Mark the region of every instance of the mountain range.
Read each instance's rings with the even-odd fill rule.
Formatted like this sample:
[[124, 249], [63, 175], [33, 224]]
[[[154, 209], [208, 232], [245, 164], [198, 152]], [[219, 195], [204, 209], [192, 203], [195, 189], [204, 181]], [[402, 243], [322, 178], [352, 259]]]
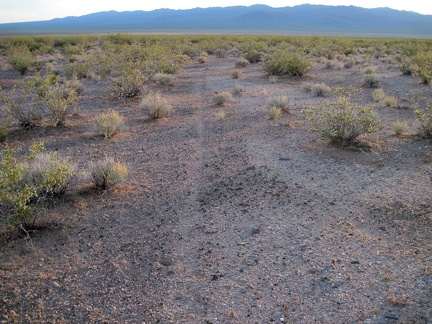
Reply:
[[330, 6], [305, 4], [291, 7], [275, 8], [264, 5], [200, 8], [184, 10], [161, 9], [150, 11], [129, 11], [121, 12], [113, 11], [101, 12], [75, 17], [58, 18], [45, 21], [0, 24], [0, 35], [39, 34], [84, 34], [125, 32], [148, 33], [233, 33], [278, 34], [329, 35], [380, 36], [392, 36], [432, 38], [432, 15], [422, 15], [417, 13], [386, 8], [367, 9], [353, 6]]

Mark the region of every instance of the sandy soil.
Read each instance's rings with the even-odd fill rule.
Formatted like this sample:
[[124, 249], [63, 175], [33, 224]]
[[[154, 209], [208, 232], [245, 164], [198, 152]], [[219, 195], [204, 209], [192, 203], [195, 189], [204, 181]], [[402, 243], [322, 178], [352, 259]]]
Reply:
[[[66, 197], [47, 213], [62, 225], [34, 233], [30, 239], [3, 240], [0, 249], [0, 312], [4, 323], [398, 323], [431, 323], [432, 314], [431, 203], [432, 155], [431, 142], [417, 135], [411, 99], [430, 98], [432, 89], [415, 79], [401, 75], [396, 65], [377, 60], [340, 70], [326, 69], [323, 63], [315, 62], [314, 67], [304, 78], [280, 78], [275, 85], [270, 83], [258, 64], [245, 67], [241, 79], [232, 79], [236, 57], [218, 58], [211, 56], [206, 64], [191, 63], [171, 86], [149, 85], [146, 90], [161, 90], [175, 108], [171, 117], [157, 121], [150, 120], [138, 106], [139, 100], [116, 100], [104, 91], [103, 81], [84, 80], [85, 89], [80, 101], [80, 114], [67, 121], [66, 127], [16, 131], [11, 136], [12, 142], [27, 146], [35, 139], [45, 141], [46, 147], [74, 160], [83, 168], [91, 161], [107, 155], [116, 157], [127, 164], [131, 173], [128, 183], [110, 192], [95, 192], [85, 180], [76, 180]], [[365, 90], [354, 98], [357, 104], [375, 105], [384, 125], [380, 133], [365, 137], [373, 150], [344, 150], [319, 142], [300, 115], [300, 110], [335, 97], [317, 98], [302, 90], [303, 82], [324, 82], [331, 87], [354, 85]], [[93, 133], [91, 117], [112, 107], [128, 118], [122, 133], [107, 141]], [[383, 107], [373, 102], [370, 89], [362, 87], [364, 69], [376, 64], [385, 93], [398, 97], [401, 108]], [[276, 120], [266, 120], [263, 113], [268, 97], [286, 94], [291, 101], [291, 112]], [[212, 102], [214, 92], [233, 91], [236, 84], [243, 86], [246, 93], [234, 95], [233, 101], [222, 108]], [[411, 134], [401, 137], [393, 136], [392, 123], [397, 120], [409, 121]], [[20, 77], [14, 72], [2, 71], [2, 87]], [[220, 121], [215, 115], [221, 108], [228, 115]]]

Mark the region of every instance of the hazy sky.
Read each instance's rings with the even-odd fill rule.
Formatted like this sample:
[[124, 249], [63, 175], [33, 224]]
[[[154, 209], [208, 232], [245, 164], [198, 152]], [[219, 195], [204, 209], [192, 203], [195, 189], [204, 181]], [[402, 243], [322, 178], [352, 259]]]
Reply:
[[265, 4], [274, 7], [280, 7], [293, 6], [306, 3], [315, 4], [338, 5], [351, 5], [364, 7], [366, 8], [389, 7], [394, 9], [412, 11], [424, 14], [428, 14], [432, 15], [432, 1], [428, 0], [406, 0], [402, 1], [392, 0], [325, 0], [318, 1], [284, 0], [275, 0], [271, 1], [261, 0], [222, 0], [214, 1], [204, 0], [196, 1], [188, 0], [174, 1], [164, 0], [154, 1], [132, 0], [50, 0], [0, 0], [0, 23], [46, 20], [71, 16], [78, 16], [101, 11], [107, 11], [111, 10], [122, 11], [144, 10], [148, 11], [161, 8], [182, 9], [187, 9], [199, 7], [205, 8], [218, 6], [221, 7], [237, 5], [242, 5]]

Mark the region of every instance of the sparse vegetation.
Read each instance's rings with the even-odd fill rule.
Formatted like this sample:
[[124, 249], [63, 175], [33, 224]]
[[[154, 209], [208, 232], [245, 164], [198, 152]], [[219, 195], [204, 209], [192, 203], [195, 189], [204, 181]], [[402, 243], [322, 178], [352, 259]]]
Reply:
[[124, 123], [124, 118], [116, 111], [111, 109], [107, 113], [103, 113], [97, 116], [94, 121], [96, 128], [98, 134], [103, 135], [106, 139], [114, 135], [119, 132]]
[[236, 70], [232, 72], [232, 78], [237, 79], [242, 77], [243, 73], [244, 72], [240, 70]]
[[225, 105], [232, 101], [232, 95], [231, 93], [226, 91], [221, 91], [223, 92], [219, 92], [214, 95], [213, 100], [216, 105]]
[[310, 60], [302, 54], [298, 53], [292, 53], [280, 50], [272, 55], [265, 59], [263, 63], [263, 70], [270, 75], [275, 75], [280, 76], [285, 75], [302, 77], [306, 72], [310, 70], [311, 64]]
[[140, 104], [140, 107], [148, 111], [152, 118], [161, 118], [169, 115], [172, 111], [172, 107], [165, 98], [163, 98], [160, 92], [151, 92], [146, 95], [142, 100]]
[[396, 97], [387, 95], [380, 101], [387, 107], [391, 107], [396, 108], [398, 107], [398, 99]]
[[424, 135], [430, 138], [432, 138], [432, 106], [430, 103], [423, 111], [419, 109], [416, 109], [414, 113], [416, 118], [420, 125], [420, 129]]
[[374, 74], [369, 74], [371, 75], [366, 75], [363, 80], [363, 82], [367, 87], [372, 88], [379, 88], [380, 86], [381, 78], [378, 76]]
[[270, 106], [272, 107], [267, 107], [264, 111], [264, 113], [267, 119], [277, 119], [281, 117], [283, 113], [282, 109], [275, 106]]
[[155, 82], [162, 85], [168, 85], [172, 83], [175, 77], [173, 76], [175, 75], [164, 73], [156, 73], [152, 78], [154, 82]]
[[276, 96], [269, 98], [268, 103], [269, 108], [274, 107], [278, 108], [283, 112], [288, 112], [289, 110], [289, 106], [288, 97], [284, 95], [279, 95], [281, 96]]
[[356, 144], [358, 137], [363, 134], [376, 132], [380, 126], [380, 122], [379, 118], [370, 107], [363, 107], [352, 103], [351, 98], [353, 89], [342, 89], [337, 89], [338, 98], [336, 102], [325, 104], [309, 109], [305, 109], [303, 113], [306, 119], [312, 123], [311, 131], [316, 132], [322, 140], [326, 140], [333, 144], [345, 146]]
[[93, 181], [94, 185], [98, 188], [103, 189], [108, 189], [112, 188], [117, 185], [123, 183], [126, 179], [128, 175], [128, 170], [127, 166], [118, 161], [111, 157], [105, 157], [107, 158], [98, 161], [90, 165], [91, 174]]
[[372, 97], [375, 102], [381, 102], [386, 96], [383, 89], [379, 88], [380, 89], [375, 89], [372, 93]]
[[324, 83], [320, 83], [318, 84], [314, 84], [312, 85], [310, 90], [313, 96], [326, 97], [331, 94], [331, 88], [325, 84]]
[[404, 134], [408, 132], [409, 127], [407, 122], [399, 121], [399, 120], [395, 122], [392, 125], [394, 133], [399, 136]]
[[235, 63], [235, 67], [240, 68], [245, 67], [250, 64], [248, 60], [244, 58], [240, 58], [238, 59], [237, 59]]

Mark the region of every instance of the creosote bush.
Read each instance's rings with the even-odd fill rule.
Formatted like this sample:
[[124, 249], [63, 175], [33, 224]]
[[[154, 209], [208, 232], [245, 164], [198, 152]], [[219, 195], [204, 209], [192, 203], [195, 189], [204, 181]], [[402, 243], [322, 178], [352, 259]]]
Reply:
[[215, 104], [220, 105], [224, 105], [228, 103], [232, 100], [232, 95], [231, 93], [226, 91], [222, 91], [215, 94], [213, 99]]
[[106, 157], [105, 159], [97, 161], [97, 162], [90, 164], [91, 175], [94, 184], [97, 188], [104, 189], [108, 189], [113, 187], [125, 181], [128, 175], [128, 169], [125, 165], [111, 157]]
[[8, 62], [12, 65], [13, 68], [21, 73], [21, 75], [24, 75], [25, 73], [34, 62], [34, 60], [27, 46], [23, 45], [19, 46], [16, 46], [9, 49], [8, 50], [6, 54]]
[[160, 92], [150, 92], [142, 99], [140, 104], [140, 108], [147, 110], [152, 118], [161, 118], [166, 116], [170, 114], [172, 110], [172, 107], [165, 98], [163, 98]]
[[124, 123], [124, 119], [117, 111], [110, 109], [107, 113], [103, 113], [95, 117], [94, 122], [98, 134], [102, 135], [106, 138], [108, 138], [119, 132]]
[[379, 88], [380, 86], [381, 78], [378, 76], [374, 74], [369, 74], [371, 75], [366, 75], [363, 80], [363, 82], [367, 87], [372, 88]]
[[264, 59], [263, 64], [263, 70], [270, 75], [276, 75], [280, 76], [285, 75], [302, 77], [306, 72], [310, 70], [311, 64], [310, 60], [306, 56], [299, 53], [291, 53], [286, 51], [278, 50], [272, 55]]
[[345, 146], [356, 144], [358, 138], [361, 134], [376, 132], [380, 126], [380, 120], [371, 107], [364, 107], [356, 105], [351, 102], [351, 94], [354, 89], [347, 89], [337, 88], [338, 98], [336, 102], [325, 104], [309, 109], [303, 110], [303, 116], [312, 123], [311, 131], [316, 132], [322, 140], [329, 141], [333, 144]]
[[47, 110], [46, 113], [49, 119], [52, 126], [62, 126], [65, 124], [66, 118], [74, 112], [78, 100], [78, 96], [75, 88], [71, 87], [67, 82], [63, 84], [57, 84], [52, 86], [48, 88], [44, 98], [44, 102]]
[[420, 125], [420, 129], [424, 135], [430, 138], [432, 138], [432, 104], [428, 104], [424, 111], [417, 109], [414, 111], [416, 119], [417, 119]]
[[34, 222], [34, 206], [42, 201], [62, 195], [65, 191], [74, 174], [75, 168], [67, 160], [61, 159], [54, 153], [48, 154], [44, 152], [44, 144], [41, 142], [32, 144], [26, 153], [22, 154], [21, 149], [6, 146], [1, 153], [0, 170], [0, 216], [1, 220], [13, 226], [17, 226], [24, 230]]

